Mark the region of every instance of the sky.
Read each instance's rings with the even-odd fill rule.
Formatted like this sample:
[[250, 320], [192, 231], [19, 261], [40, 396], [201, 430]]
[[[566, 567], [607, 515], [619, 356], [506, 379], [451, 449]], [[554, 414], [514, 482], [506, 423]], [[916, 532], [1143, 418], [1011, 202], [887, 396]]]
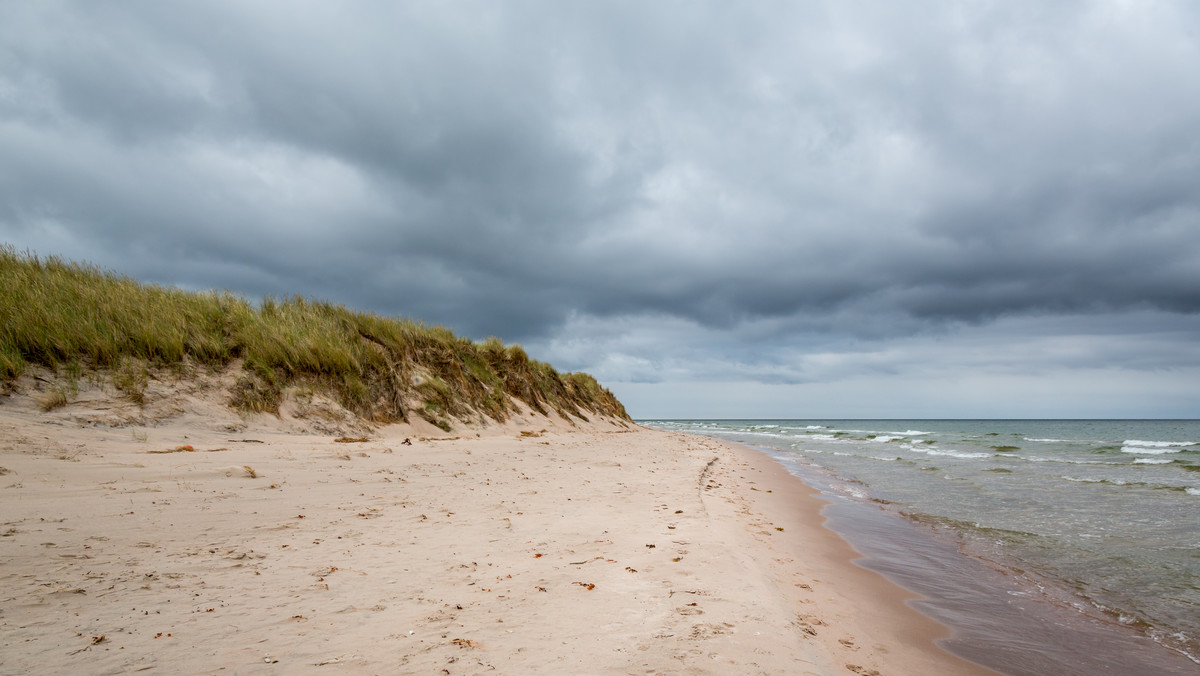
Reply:
[[376, 313], [422, 319], [475, 339], [497, 336], [563, 371], [588, 371], [616, 394], [635, 418], [1026, 417], [1200, 417], [1200, 4], [1188, 1], [874, 1], [438, 2], [251, 0], [0, 1], [0, 241], [19, 250], [85, 261], [143, 281], [192, 289], [226, 289], [249, 297], [305, 295]]

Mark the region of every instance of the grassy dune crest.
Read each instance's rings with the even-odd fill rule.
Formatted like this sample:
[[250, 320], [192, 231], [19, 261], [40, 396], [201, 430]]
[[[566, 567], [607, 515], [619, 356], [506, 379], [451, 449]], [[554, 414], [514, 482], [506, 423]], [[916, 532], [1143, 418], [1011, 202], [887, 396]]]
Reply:
[[287, 386], [306, 386], [330, 393], [347, 409], [375, 422], [405, 421], [413, 410], [443, 428], [481, 413], [501, 422], [511, 414], [510, 396], [541, 413], [553, 412], [585, 419], [589, 412], [629, 419], [621, 403], [588, 373], [559, 373], [549, 365], [530, 359], [522, 348], [493, 338], [481, 343], [458, 337], [445, 328], [350, 310], [342, 306], [298, 297], [284, 299], [266, 298], [259, 308], [228, 292], [191, 292], [140, 283], [90, 265], [22, 253], [0, 246], [0, 383], [12, 383], [32, 363], [65, 374], [70, 383], [82, 373], [102, 373], [136, 402], [154, 369], [184, 369], [199, 365], [219, 370], [239, 361], [243, 365], [229, 404], [245, 411], [277, 412]]

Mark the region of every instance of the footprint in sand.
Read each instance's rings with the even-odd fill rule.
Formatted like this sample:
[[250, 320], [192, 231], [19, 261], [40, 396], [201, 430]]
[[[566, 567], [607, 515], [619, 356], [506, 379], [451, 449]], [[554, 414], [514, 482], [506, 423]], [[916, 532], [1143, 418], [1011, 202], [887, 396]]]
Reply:
[[691, 632], [691, 638], [696, 639], [709, 639], [721, 635], [728, 634], [730, 629], [734, 626], [728, 623], [719, 624], [701, 624], [693, 626]]
[[813, 627], [826, 626], [826, 623], [818, 617], [810, 615], [797, 615], [797, 622], [804, 633], [810, 636], [816, 636], [818, 631]]

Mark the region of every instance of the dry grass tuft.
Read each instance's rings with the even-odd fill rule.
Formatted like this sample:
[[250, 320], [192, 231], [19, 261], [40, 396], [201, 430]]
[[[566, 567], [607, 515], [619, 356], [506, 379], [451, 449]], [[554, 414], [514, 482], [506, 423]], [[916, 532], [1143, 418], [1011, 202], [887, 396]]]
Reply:
[[56, 387], [37, 401], [41, 410], [47, 412], [65, 406], [69, 403], [69, 399], [64, 389]]
[[128, 357], [122, 357], [112, 375], [113, 384], [119, 390], [131, 401], [139, 405], [145, 404], [145, 392], [149, 379], [149, 371], [144, 361]]
[[172, 448], [159, 450], [153, 450], [147, 451], [147, 453], [154, 454], [165, 454], [183, 452], [195, 452], [195, 448], [190, 445], [181, 445]]

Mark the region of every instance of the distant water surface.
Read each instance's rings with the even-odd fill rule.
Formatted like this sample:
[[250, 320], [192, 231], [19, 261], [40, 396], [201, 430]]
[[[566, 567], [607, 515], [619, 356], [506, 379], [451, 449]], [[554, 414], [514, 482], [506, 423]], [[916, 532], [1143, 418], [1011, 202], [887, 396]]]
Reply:
[[[862, 536], [854, 545], [876, 560], [870, 565], [928, 596], [956, 594], [950, 588], [995, 584], [972, 599], [943, 599], [942, 622], [982, 627], [1000, 613], [1015, 613], [1013, 624], [1041, 611], [1046, 627], [1077, 626], [1079, 632], [1077, 652], [1048, 657], [1057, 667], [1093, 658], [1108, 648], [1133, 665], [1148, 665], [1154, 655], [1135, 642], [1125, 645], [1114, 637], [1138, 634], [1157, 643], [1152, 649], [1172, 656], [1144, 673], [1200, 673], [1200, 420], [655, 420], [642, 422], [650, 427], [714, 436], [763, 448], [846, 508], [832, 518]], [[1008, 673], [1037, 673], [1042, 669], [1028, 653], [1033, 643], [1048, 640], [1034, 629], [1024, 638], [1016, 626], [1010, 638], [993, 637], [994, 650], [1010, 653]], [[954, 573], [956, 554], [937, 555], [946, 542], [986, 565]], [[1001, 597], [1008, 610], [985, 608], [991, 597]], [[954, 585], [928, 577], [963, 575]], [[1106, 638], [1102, 625], [1108, 623], [1116, 633]]]

